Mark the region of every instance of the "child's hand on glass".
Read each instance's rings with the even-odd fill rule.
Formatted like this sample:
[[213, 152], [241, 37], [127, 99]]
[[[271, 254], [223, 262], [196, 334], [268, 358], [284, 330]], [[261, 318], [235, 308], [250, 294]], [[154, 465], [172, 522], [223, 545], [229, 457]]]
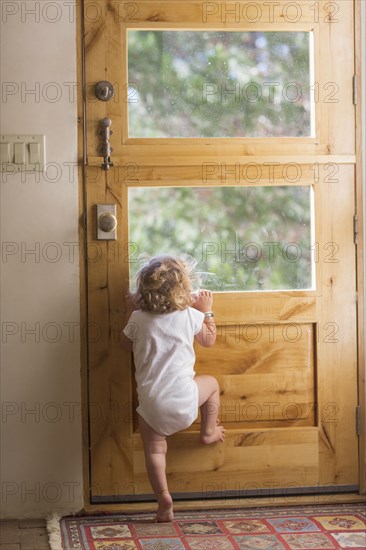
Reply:
[[211, 291], [207, 290], [201, 290], [194, 294], [193, 299], [195, 300], [192, 305], [192, 307], [202, 312], [208, 312], [212, 310], [213, 300], [213, 296]]
[[126, 295], [126, 307], [128, 311], [133, 311], [141, 309], [141, 296], [138, 294], [134, 293], [130, 293]]

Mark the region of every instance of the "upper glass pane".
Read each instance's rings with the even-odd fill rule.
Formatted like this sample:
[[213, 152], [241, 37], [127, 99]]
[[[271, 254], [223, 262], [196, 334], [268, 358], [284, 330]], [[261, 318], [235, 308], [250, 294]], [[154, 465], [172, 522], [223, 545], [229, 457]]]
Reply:
[[310, 95], [312, 32], [266, 32], [129, 30], [127, 34], [128, 46], [128, 80], [130, 88], [128, 104], [129, 137], [169, 138], [262, 137], [306, 137], [312, 134], [312, 119]]
[[232, 291], [302, 289], [313, 288], [314, 269], [311, 249], [312, 235], [312, 189], [307, 186], [260, 187], [153, 187], [129, 188], [128, 214], [129, 218], [130, 268], [131, 282], [142, 261], [149, 257], [164, 254], [178, 255], [188, 254], [197, 260], [202, 288], [218, 291]]

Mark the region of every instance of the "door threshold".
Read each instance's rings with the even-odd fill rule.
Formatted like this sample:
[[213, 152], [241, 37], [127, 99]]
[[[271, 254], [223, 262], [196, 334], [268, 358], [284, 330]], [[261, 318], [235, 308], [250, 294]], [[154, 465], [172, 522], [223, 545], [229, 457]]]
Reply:
[[[305, 487], [282, 487], [248, 489], [242, 490], [238, 489], [232, 490], [218, 490], [201, 492], [170, 492], [175, 502], [179, 501], [202, 500], [206, 501], [211, 500], [232, 500], [239, 501], [250, 498], [257, 498], [281, 496], [287, 498], [295, 499], [301, 496], [308, 495], [312, 495], [316, 497], [323, 494], [340, 493], [355, 493], [359, 492], [359, 485], [323, 485], [325, 486], [316, 485]], [[92, 504], [112, 504], [123, 503], [146, 502], [155, 502], [156, 500], [152, 492], [145, 494], [106, 495], [102, 496], [92, 496], [91, 501]]]
[[[196, 510], [245, 508], [299, 506], [309, 505], [313, 506], [339, 504], [364, 503], [366, 499], [365, 494], [361, 494], [357, 492], [331, 493], [317, 494], [277, 496], [271, 495], [257, 497], [227, 498], [194, 500], [174, 501], [174, 509], [177, 511], [182, 510]], [[117, 504], [96, 502], [85, 504], [83, 511], [86, 513], [109, 512], [156, 512], [156, 501], [150, 502], [127, 502]]]

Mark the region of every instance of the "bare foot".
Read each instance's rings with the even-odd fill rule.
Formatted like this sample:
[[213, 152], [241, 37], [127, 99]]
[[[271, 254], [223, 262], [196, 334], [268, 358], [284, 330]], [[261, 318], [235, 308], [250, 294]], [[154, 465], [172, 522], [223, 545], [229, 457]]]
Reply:
[[223, 426], [216, 426], [212, 432], [213, 433], [205, 434], [201, 434], [200, 438], [202, 443], [206, 445], [220, 441], [223, 442], [225, 437], [225, 430]]
[[173, 501], [171, 496], [168, 491], [164, 491], [159, 494], [157, 498], [159, 507], [158, 508], [158, 512], [155, 518], [154, 522], [169, 522], [173, 521], [174, 517], [173, 512]]

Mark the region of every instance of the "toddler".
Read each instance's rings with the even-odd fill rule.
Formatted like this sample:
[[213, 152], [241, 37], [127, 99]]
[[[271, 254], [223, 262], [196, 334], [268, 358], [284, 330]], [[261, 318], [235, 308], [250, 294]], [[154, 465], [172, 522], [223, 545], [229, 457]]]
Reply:
[[136, 370], [135, 375], [137, 384], [139, 425], [144, 447], [146, 466], [149, 479], [158, 502], [158, 512], [156, 518], [158, 522], [173, 521], [173, 501], [168, 489], [166, 471], [167, 436], [188, 428], [197, 419], [199, 406], [201, 411], [200, 439], [204, 445], [224, 440], [224, 428], [218, 424], [219, 388], [217, 380], [209, 375], [195, 376], [194, 366], [195, 356], [193, 345], [195, 338], [202, 346], [211, 347], [216, 341], [216, 329], [212, 310], [213, 299], [211, 291], [201, 290], [196, 297], [192, 298], [192, 268], [182, 260], [167, 256], [161, 256], [153, 259], [137, 273], [137, 292], [127, 297], [127, 307], [122, 346], [126, 351], [133, 351]]

